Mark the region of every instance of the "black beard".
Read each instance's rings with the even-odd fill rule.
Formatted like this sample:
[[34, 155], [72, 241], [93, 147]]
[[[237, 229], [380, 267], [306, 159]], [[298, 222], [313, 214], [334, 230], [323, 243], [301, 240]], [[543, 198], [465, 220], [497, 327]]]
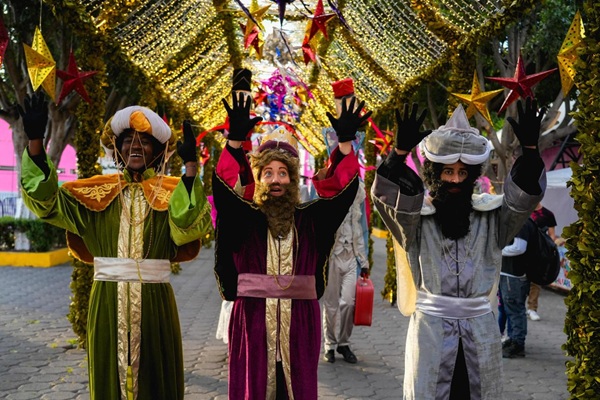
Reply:
[[[436, 209], [434, 217], [437, 222], [441, 227], [442, 233], [445, 237], [455, 240], [464, 237], [469, 233], [470, 227], [470, 215], [473, 210], [471, 197], [473, 192], [473, 187], [472, 182], [465, 181], [457, 184], [445, 182], [440, 185], [435, 192], [431, 193], [433, 197], [432, 202]], [[457, 188], [461, 191], [457, 193], [451, 193], [449, 190], [453, 188]]]
[[257, 194], [259, 199], [257, 202], [262, 212], [266, 215], [269, 229], [274, 237], [285, 237], [289, 232], [294, 222], [295, 207], [298, 203], [298, 191], [294, 191], [291, 185], [280, 185], [285, 189], [285, 193], [281, 196], [273, 196], [269, 193], [270, 189], [270, 185], [264, 185], [257, 181], [255, 199]]

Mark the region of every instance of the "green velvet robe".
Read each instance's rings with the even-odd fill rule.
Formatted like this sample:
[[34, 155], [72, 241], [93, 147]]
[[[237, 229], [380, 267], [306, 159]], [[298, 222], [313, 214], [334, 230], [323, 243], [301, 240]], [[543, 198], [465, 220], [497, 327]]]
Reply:
[[[47, 158], [50, 173], [47, 177], [25, 150], [23, 157], [21, 182], [24, 202], [41, 220], [66, 229], [72, 254], [85, 261], [92, 262], [94, 257], [112, 257], [184, 261], [194, 258], [200, 247], [199, 239], [212, 229], [210, 207], [199, 179], [195, 177], [190, 193], [180, 178], [157, 176], [152, 168], [144, 172], [144, 183], [132, 183], [129, 174], [100, 176], [66, 183], [59, 188], [55, 168]], [[182, 343], [178, 313], [171, 283], [157, 283], [94, 281], [90, 297], [87, 332], [90, 399], [113, 399], [126, 398], [125, 391], [130, 391], [133, 399], [183, 399], [184, 389]], [[119, 372], [118, 358], [120, 354], [126, 360], [133, 354], [126, 348], [119, 348], [118, 337], [119, 316], [121, 322], [125, 321], [126, 337], [130, 336], [131, 352], [137, 351], [139, 365], [129, 370], [129, 384]], [[130, 326], [130, 321], [117, 310], [119, 293], [126, 296], [126, 303], [138, 308], [141, 320], [137, 331]]]

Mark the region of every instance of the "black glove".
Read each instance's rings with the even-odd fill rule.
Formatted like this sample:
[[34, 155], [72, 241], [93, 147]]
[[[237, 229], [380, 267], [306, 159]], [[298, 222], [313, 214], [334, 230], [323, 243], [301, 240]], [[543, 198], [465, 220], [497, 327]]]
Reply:
[[24, 100], [24, 109], [19, 105], [17, 105], [17, 109], [22, 119], [25, 132], [29, 140], [42, 139], [43, 140], [48, 120], [48, 103], [42, 91], [34, 92], [33, 96], [27, 95]]
[[410, 152], [417, 145], [428, 135], [433, 131], [429, 130], [419, 131], [424, 121], [427, 109], [423, 110], [418, 118], [416, 117], [418, 108], [417, 104], [413, 102], [412, 111], [409, 116], [409, 104], [404, 104], [404, 117], [401, 117], [400, 112], [397, 108], [395, 111], [397, 126], [397, 130], [395, 140], [395, 146], [397, 149]]
[[188, 162], [197, 162], [196, 144], [196, 140], [192, 130], [191, 124], [189, 120], [184, 120], [183, 125], [183, 142], [178, 140], [177, 145], [177, 153], [181, 158], [184, 164]]
[[365, 104], [365, 101], [360, 102], [356, 110], [353, 112], [356, 99], [354, 96], [348, 105], [346, 105], [346, 101], [342, 101], [341, 110], [341, 114], [339, 118], [335, 118], [331, 113], [327, 112], [326, 114], [331, 123], [332, 126], [336, 133], [339, 143], [349, 142], [355, 139], [358, 128], [364, 124], [367, 119], [371, 116], [372, 111], [366, 112], [363, 116], [359, 116]]
[[365, 278], [369, 277], [369, 268], [367, 267], [362, 267], [361, 269], [360, 276]]
[[546, 112], [546, 108], [544, 107], [537, 112], [537, 101], [528, 96], [525, 103], [525, 109], [523, 109], [522, 101], [517, 102], [518, 118], [519, 122], [517, 123], [514, 118], [508, 116], [507, 120], [510, 124], [522, 147], [523, 146], [534, 146], [537, 148], [539, 139], [541, 122]]
[[222, 101], [229, 117], [229, 131], [228, 140], [243, 141], [247, 140], [248, 133], [253, 130], [258, 122], [262, 121], [262, 117], [255, 117], [250, 120], [250, 109], [252, 102], [251, 96], [246, 99], [243, 93], [239, 93], [236, 99], [236, 92], [232, 92], [232, 104], [233, 108], [232, 109], [223, 97]]

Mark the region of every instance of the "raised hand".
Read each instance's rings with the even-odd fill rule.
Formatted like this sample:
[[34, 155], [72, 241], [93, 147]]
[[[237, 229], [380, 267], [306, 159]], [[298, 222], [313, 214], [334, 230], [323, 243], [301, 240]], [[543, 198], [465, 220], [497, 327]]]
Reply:
[[420, 130], [425, 118], [427, 109], [423, 110], [417, 119], [417, 115], [418, 107], [416, 103], [413, 103], [411, 112], [409, 116], [409, 104], [404, 104], [404, 116], [402, 117], [399, 110], [397, 108], [395, 111], [397, 126], [397, 130], [395, 138], [395, 146], [397, 149], [409, 152], [417, 145], [428, 135], [433, 131], [429, 130]]
[[33, 96], [27, 95], [24, 100], [24, 110], [19, 104], [17, 107], [18, 112], [22, 119], [25, 132], [29, 140], [43, 139], [44, 137], [48, 119], [48, 103], [42, 91], [38, 91], [33, 94]]
[[196, 144], [196, 140], [192, 130], [191, 124], [189, 120], [185, 120], [183, 123], [183, 141], [177, 141], [177, 153], [181, 158], [184, 164], [188, 162], [197, 162]]
[[546, 112], [546, 108], [544, 107], [538, 111], [537, 106], [537, 101], [528, 96], [525, 102], [525, 110], [523, 107], [523, 101], [517, 102], [518, 122], [512, 117], [508, 117], [507, 120], [510, 124], [521, 145], [525, 147], [537, 147], [539, 139], [540, 133], [541, 122]]
[[332, 126], [336, 133], [339, 143], [349, 142], [355, 139], [358, 128], [364, 124], [367, 119], [371, 116], [372, 111], [368, 111], [364, 115], [360, 115], [365, 103], [363, 100], [354, 111], [356, 98], [354, 96], [351, 100], [348, 106], [345, 101], [342, 101], [342, 105], [341, 113], [339, 118], [335, 118], [331, 113], [327, 112], [326, 114], [331, 123]]
[[232, 107], [230, 107], [226, 100], [222, 98], [222, 101], [229, 117], [229, 131], [228, 140], [241, 141], [246, 140], [248, 135], [254, 128], [258, 122], [262, 121], [262, 117], [258, 117], [250, 118], [250, 110], [252, 99], [249, 95], [246, 100], [244, 93], [236, 93], [235, 90], [232, 94]]

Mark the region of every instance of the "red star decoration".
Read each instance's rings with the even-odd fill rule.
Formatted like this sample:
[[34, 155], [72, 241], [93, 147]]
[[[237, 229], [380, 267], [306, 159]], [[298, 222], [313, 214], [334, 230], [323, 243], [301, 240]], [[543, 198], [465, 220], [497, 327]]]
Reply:
[[[250, 32], [247, 34], [245, 34], [244, 41], [244, 48], [247, 49], [251, 46], [253, 47], [257, 54], [259, 59], [262, 57], [262, 41], [260, 35], [260, 30], [258, 26], [254, 25]], [[240, 24], [242, 31], [246, 32], [246, 25]]]
[[486, 79], [496, 82], [505, 87], [511, 89], [500, 109], [499, 113], [506, 109], [511, 104], [520, 97], [525, 98], [530, 97], [534, 97], [531, 88], [548, 76], [557, 70], [557, 68], [550, 70], [530, 75], [526, 75], [525, 68], [523, 64], [521, 55], [519, 55], [514, 77], [510, 78], [486, 77]]
[[254, 101], [256, 105], [258, 105], [262, 103], [268, 94], [266, 91], [261, 88], [259, 88], [255, 96], [254, 97]]
[[369, 140], [369, 142], [373, 144], [376, 148], [380, 155], [385, 156], [389, 153], [391, 144], [393, 143], [394, 134], [392, 131], [382, 130], [384, 131], [375, 130], [376, 136], [374, 140]]
[[67, 71], [63, 71], [57, 70], [56, 72], [59, 78], [60, 78], [64, 81], [60, 96], [56, 104], [59, 104], [71, 91], [75, 90], [86, 102], [91, 103], [91, 101], [83, 85], [83, 81], [89, 78], [97, 73], [97, 71], [81, 72], [78, 69], [73, 52], [71, 50], [69, 58], [69, 62], [67, 67]]
[[316, 63], [316, 55], [314, 51], [310, 45], [310, 43], [306, 38], [303, 42], [302, 47], [303, 56], [305, 64], [307, 64], [311, 61]]
[[210, 152], [207, 146], [203, 143], [201, 143], [200, 148], [200, 164], [203, 166], [207, 163], [210, 158]]
[[336, 15], [334, 14], [325, 14], [323, 5], [322, 0], [319, 0], [316, 6], [315, 12], [312, 18], [309, 36], [308, 39], [309, 41], [316, 35], [318, 31], [321, 31], [327, 40], [328, 38], [326, 26], [326, 23]]

